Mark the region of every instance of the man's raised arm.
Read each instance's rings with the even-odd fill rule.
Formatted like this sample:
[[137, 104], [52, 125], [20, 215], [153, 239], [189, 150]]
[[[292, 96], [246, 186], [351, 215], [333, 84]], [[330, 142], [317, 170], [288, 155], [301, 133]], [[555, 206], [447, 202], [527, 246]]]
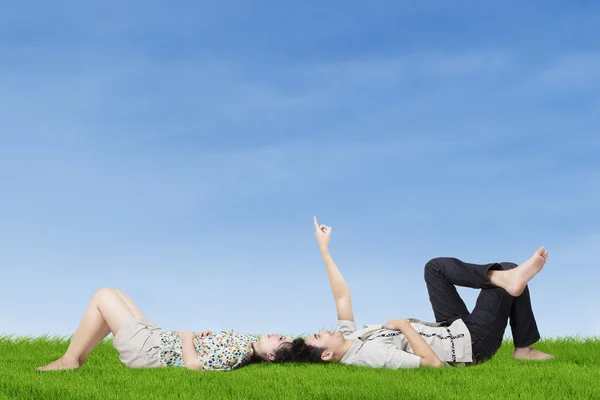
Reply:
[[319, 225], [315, 216], [314, 218], [315, 233], [319, 246], [327, 271], [333, 295], [335, 299], [337, 312], [338, 320], [347, 320], [354, 321], [354, 317], [352, 309], [351, 294], [348, 286], [343, 276], [333, 260], [329, 252], [329, 244], [332, 231], [331, 226]]

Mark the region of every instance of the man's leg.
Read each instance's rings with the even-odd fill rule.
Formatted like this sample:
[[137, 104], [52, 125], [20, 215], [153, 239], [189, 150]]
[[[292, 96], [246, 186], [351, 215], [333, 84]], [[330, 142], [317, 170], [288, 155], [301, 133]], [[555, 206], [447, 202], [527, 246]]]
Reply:
[[446, 271], [455, 259], [436, 258], [428, 262], [425, 267], [424, 276], [429, 296], [436, 322], [446, 322], [451, 323], [452, 321], [469, 314], [469, 312], [464, 302], [456, 290], [455, 286], [447, 276]]
[[464, 262], [456, 258], [441, 257], [435, 258], [429, 261], [426, 266], [426, 271], [429, 270], [449, 283], [453, 285], [479, 289], [486, 288], [492, 288], [497, 287], [488, 280], [488, 271], [493, 270], [502, 271], [502, 265], [498, 263], [480, 264], [476, 264]]
[[470, 333], [473, 349], [473, 358], [476, 363], [484, 361], [492, 357], [497, 351], [500, 348], [511, 311], [514, 298], [505, 290], [501, 288], [491, 288], [487, 289], [482, 289], [477, 299], [476, 304], [471, 314], [462, 318]]
[[[550, 359], [555, 357], [537, 350], [530, 347], [540, 339], [540, 335], [532, 308], [528, 286], [526, 286], [522, 294], [514, 299], [511, 309], [510, 320], [511, 330], [515, 349], [512, 356], [517, 359]], [[504, 262], [501, 264], [506, 271], [515, 268], [517, 264]]]
[[475, 306], [470, 315], [464, 316], [463, 320], [469, 329], [472, 339], [474, 357], [476, 362], [484, 361], [492, 357], [500, 347], [509, 318], [511, 318], [511, 325], [515, 347], [513, 357], [517, 359], [534, 359], [538, 360], [554, 358], [553, 356], [533, 349], [529, 346], [539, 340], [539, 335], [531, 307], [528, 288], [518, 297], [514, 298], [502, 288], [482, 289]]
[[[540, 335], [532, 308], [531, 304], [529, 288], [526, 286], [522, 294], [515, 298], [511, 308], [510, 319], [511, 330], [515, 347], [520, 348], [529, 347], [540, 339]], [[509, 270], [518, 266], [513, 263], [503, 262], [501, 264], [504, 270]]]
[[[502, 283], [511, 288], [518, 287], [519, 295], [513, 299], [510, 308], [510, 320], [515, 346], [514, 358], [524, 359], [542, 359], [553, 358], [552, 356], [538, 351], [529, 347], [540, 338], [530, 301], [529, 292], [525, 279], [531, 279], [544, 265], [548, 257], [547, 252], [541, 247], [530, 259], [519, 265], [512, 263], [489, 264], [483, 265], [466, 263], [454, 258], [439, 258], [431, 260], [426, 266], [425, 277], [430, 298], [437, 322], [456, 319], [469, 314], [454, 285], [485, 289], [498, 288]], [[485, 294], [478, 303], [480, 311], [489, 308], [488, 301]], [[497, 326], [494, 330], [501, 331], [502, 338], [506, 325], [506, 319], [501, 328]]]
[[466, 263], [455, 258], [436, 258], [429, 261], [426, 267], [434, 270], [437, 275], [441, 276], [450, 283], [454, 285], [480, 289], [499, 287], [503, 288], [514, 297], [518, 297], [524, 290], [527, 284], [536, 274], [540, 272], [548, 258], [548, 254], [543, 247], [535, 252], [529, 259], [512, 269], [505, 271], [500, 263], [479, 264]]

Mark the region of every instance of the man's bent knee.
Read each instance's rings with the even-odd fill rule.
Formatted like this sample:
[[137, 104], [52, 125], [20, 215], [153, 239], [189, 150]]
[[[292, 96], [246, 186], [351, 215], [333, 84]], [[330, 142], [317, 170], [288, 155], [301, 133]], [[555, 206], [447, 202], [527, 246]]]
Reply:
[[439, 264], [441, 260], [441, 258], [433, 258], [427, 262], [425, 266], [424, 271], [425, 280], [427, 280], [431, 273], [438, 275], [439, 271]]

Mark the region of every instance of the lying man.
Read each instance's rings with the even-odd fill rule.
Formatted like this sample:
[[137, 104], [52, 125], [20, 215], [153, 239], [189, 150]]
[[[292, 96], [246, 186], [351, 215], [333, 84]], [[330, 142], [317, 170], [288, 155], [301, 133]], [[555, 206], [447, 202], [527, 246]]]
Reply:
[[[350, 291], [342, 275], [329, 253], [329, 244], [332, 231], [331, 227], [319, 225], [315, 217], [316, 235], [327, 271], [337, 309], [339, 332], [322, 331], [304, 339], [297, 339], [287, 347], [298, 358], [311, 362], [328, 362], [389, 368], [441, 367], [463, 364], [471, 365], [483, 362], [491, 358], [500, 347], [508, 320], [510, 319], [515, 348], [513, 356], [518, 359], [549, 359], [554, 357], [536, 350], [531, 347], [540, 337], [531, 306], [527, 283], [542, 269], [548, 258], [548, 254], [543, 247], [537, 250], [531, 258], [519, 265], [508, 263], [492, 263], [485, 265], [469, 264], [453, 258], [435, 258], [425, 265], [425, 280], [437, 323], [428, 323], [413, 319], [393, 319], [383, 325], [366, 326], [361, 330], [357, 330], [353, 315]], [[468, 311], [454, 285], [482, 289], [472, 312]]]

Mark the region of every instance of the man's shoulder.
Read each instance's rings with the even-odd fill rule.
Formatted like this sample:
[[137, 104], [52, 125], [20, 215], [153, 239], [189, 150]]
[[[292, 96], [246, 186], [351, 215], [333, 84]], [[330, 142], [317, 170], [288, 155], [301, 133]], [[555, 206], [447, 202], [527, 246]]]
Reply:
[[340, 362], [344, 364], [357, 365], [363, 365], [374, 366], [379, 364], [384, 365], [387, 351], [386, 350], [386, 345], [380, 341], [368, 340], [366, 341], [356, 340], [344, 357]]

